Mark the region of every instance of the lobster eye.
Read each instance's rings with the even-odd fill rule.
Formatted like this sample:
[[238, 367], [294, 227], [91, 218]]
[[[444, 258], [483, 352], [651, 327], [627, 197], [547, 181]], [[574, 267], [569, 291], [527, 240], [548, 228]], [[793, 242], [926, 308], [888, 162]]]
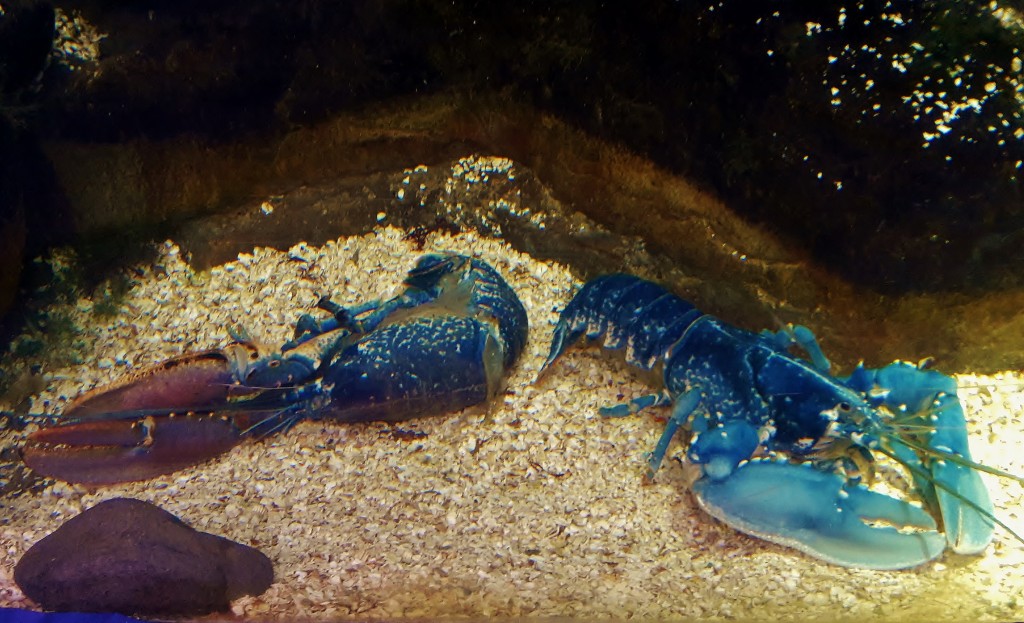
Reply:
[[268, 367], [273, 368], [277, 367], [281, 364], [279, 360], [272, 360], [268, 362]]

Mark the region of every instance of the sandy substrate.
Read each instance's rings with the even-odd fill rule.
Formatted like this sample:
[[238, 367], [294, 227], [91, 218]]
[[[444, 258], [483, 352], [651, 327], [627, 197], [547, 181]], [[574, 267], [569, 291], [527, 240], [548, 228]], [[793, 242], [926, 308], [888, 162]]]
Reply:
[[[563, 267], [535, 262], [497, 242], [471, 235], [428, 237], [424, 251], [447, 249], [476, 255], [496, 266], [519, 293], [531, 316], [530, 343], [499, 404], [399, 426], [303, 422], [286, 434], [242, 445], [219, 460], [146, 483], [111, 487], [95, 492], [58, 483], [40, 493], [0, 501], [0, 606], [32, 607], [12, 581], [13, 566], [28, 547], [78, 512], [106, 498], [126, 496], [152, 501], [198, 528], [258, 547], [275, 562], [276, 582], [265, 594], [236, 601], [234, 613], [258, 619], [492, 616], [557, 616], [660, 619], [871, 620], [1010, 620], [1024, 618], [1024, 547], [1002, 530], [983, 557], [948, 555], [912, 571], [882, 572], [840, 568], [736, 532], [703, 514], [683, 487], [684, 475], [679, 461], [668, 461], [653, 483], [645, 481], [645, 453], [653, 448], [662, 426], [652, 415], [605, 421], [596, 409], [650, 391], [623, 363], [592, 350], [575, 350], [534, 384], [558, 312], [578, 285]], [[68, 397], [175, 354], [226, 344], [228, 327], [240, 323], [268, 344], [285, 342], [296, 318], [326, 292], [344, 305], [388, 295], [420, 253], [397, 230], [385, 229], [365, 237], [340, 240], [321, 248], [299, 246], [286, 253], [264, 249], [205, 274], [195, 274], [168, 244], [157, 268], [147, 267], [117, 320], [98, 324], [82, 300], [77, 312], [96, 357], [85, 365], [58, 371], [32, 410], [59, 412]], [[976, 458], [999, 469], [1024, 474], [1021, 378], [1010, 375], [960, 378]], [[1024, 535], [1021, 485], [985, 475], [1001, 519]]]

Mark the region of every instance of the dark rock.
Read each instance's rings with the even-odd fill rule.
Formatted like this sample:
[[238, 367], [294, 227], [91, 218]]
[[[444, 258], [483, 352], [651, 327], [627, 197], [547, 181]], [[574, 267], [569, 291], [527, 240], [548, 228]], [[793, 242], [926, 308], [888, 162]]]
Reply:
[[[808, 248], [818, 260], [858, 283], [882, 291], [994, 288], [1021, 283], [1024, 233], [1019, 172], [1024, 160], [1024, 114], [1020, 103], [1023, 37], [1016, 21], [1017, 9], [982, 1], [900, 0], [847, 4], [822, 2], [754, 3], [738, 0], [699, 4], [660, 0], [637, 12], [623, 3], [595, 3], [585, 10], [570, 2], [552, 2], [535, 14], [518, 4], [492, 3], [472, 13], [474, 28], [452, 28], [449, 62], [462, 52], [473, 64], [456, 65], [451, 73], [478, 77], [503, 76], [593, 133], [618, 140], [720, 193], [731, 207]], [[642, 213], [615, 220], [589, 214], [615, 230], [633, 233]], [[457, 21], [461, 7], [437, 3], [445, 21]]]
[[[1024, 41], [1013, 21], [1013, 10], [981, 0], [963, 0], [955, 10], [942, 0], [866, 2], [847, 7], [825, 2], [755, 3], [735, 0], [704, 4], [657, 0], [639, 11], [624, 3], [545, 2], [464, 4], [365, 0], [345, 3], [230, 0], [212, 6], [194, 1], [113, 3], [74, 1], [106, 37], [95, 71], [77, 72], [56, 96], [47, 125], [56, 141], [100, 142], [173, 139], [194, 134], [226, 143], [259, 132], [270, 135], [392, 98], [451, 88], [470, 95], [498, 91], [519, 94], [602, 137], [620, 141], [721, 194], [733, 208], [810, 250], [818, 260], [854, 281], [882, 291], [990, 288], [1023, 283], [1024, 227], [1018, 163], [1024, 162], [1024, 118], [1018, 98]], [[587, 213], [616, 232], [640, 234], [639, 221], [671, 217], [661, 212], [625, 215]], [[102, 205], [137, 206], [151, 216], [179, 217], [174, 190], [164, 195], [169, 206], [108, 202]], [[204, 202], [213, 209], [226, 207], [231, 197], [215, 194]], [[651, 248], [665, 251], [671, 245], [654, 240]], [[84, 161], [80, 177], [93, 165]]]
[[274, 580], [271, 561], [259, 551], [218, 536], [196, 531], [171, 514], [149, 503], [132, 499], [118, 498], [99, 503], [75, 517], [30, 548], [15, 567], [15, 581], [25, 594], [43, 607], [50, 610], [95, 612], [104, 611], [141, 615], [194, 615], [227, 610], [232, 599], [264, 592]]
[[0, 97], [11, 97], [19, 91], [29, 86], [42, 72], [52, 45], [55, 19], [54, 8], [50, 2], [39, 0], [14, 0], [13, 2], [5, 1], [0, 12]]
[[273, 129], [278, 120], [306, 123], [346, 106], [361, 105], [378, 98], [411, 92], [426, 80], [415, 36], [398, 23], [403, 7], [371, 0], [348, 2], [281, 2], [277, 0], [229, 0], [213, 4], [192, 0], [171, 3], [145, 0], [131, 3], [77, 3], [84, 17], [106, 36], [95, 67], [70, 77], [56, 103], [54, 125], [65, 138], [90, 141], [117, 141], [140, 137], [160, 140], [191, 132], [231, 139], [247, 132]]

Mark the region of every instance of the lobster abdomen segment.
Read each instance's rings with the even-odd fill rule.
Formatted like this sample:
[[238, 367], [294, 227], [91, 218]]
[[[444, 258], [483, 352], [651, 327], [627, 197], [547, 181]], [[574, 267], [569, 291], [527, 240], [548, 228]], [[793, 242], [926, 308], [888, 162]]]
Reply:
[[504, 348], [503, 363], [506, 368], [511, 367], [521, 354], [528, 337], [528, 320], [526, 311], [515, 292], [494, 268], [482, 260], [461, 255], [444, 253], [436, 253], [423, 256], [409, 273], [404, 282], [408, 289], [400, 298], [406, 297], [423, 305], [435, 305], [448, 309], [455, 316], [469, 315], [495, 323]]
[[667, 354], [670, 347], [679, 341], [689, 327], [703, 314], [691, 304], [654, 283], [629, 274], [613, 274], [597, 278], [587, 283], [565, 308], [555, 329], [551, 349], [542, 369], [546, 369], [568, 348], [585, 335], [589, 341], [604, 336], [606, 349], [626, 348], [626, 362], [648, 371]]
[[475, 294], [471, 302], [477, 309], [496, 322], [504, 349], [503, 364], [506, 369], [511, 367], [518, 359], [524, 348], [528, 337], [528, 320], [526, 311], [515, 292], [493, 267], [480, 260], [474, 258], [470, 260], [474, 274]]

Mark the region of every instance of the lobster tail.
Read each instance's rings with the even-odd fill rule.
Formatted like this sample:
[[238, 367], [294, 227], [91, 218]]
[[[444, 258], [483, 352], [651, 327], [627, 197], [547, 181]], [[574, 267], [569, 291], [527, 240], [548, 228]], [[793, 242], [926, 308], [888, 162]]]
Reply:
[[416, 296], [410, 293], [423, 292], [428, 296], [423, 302], [438, 301], [442, 306], [447, 305], [453, 313], [460, 315], [470, 312], [490, 318], [496, 324], [503, 348], [503, 364], [506, 369], [512, 366], [518, 358], [526, 344], [528, 333], [528, 320], [526, 312], [515, 292], [493, 267], [478, 259], [452, 254], [429, 254], [422, 257], [403, 282], [410, 288], [403, 296]]
[[588, 340], [596, 340], [604, 336], [604, 348], [616, 350], [625, 348], [626, 362], [648, 371], [665, 357], [670, 347], [678, 341], [694, 321], [703, 315], [694, 306], [656, 284], [628, 274], [613, 274], [600, 277], [587, 283], [566, 306], [555, 328], [551, 349], [542, 369], [547, 369], [566, 350], [585, 335]]
[[471, 261], [475, 274], [477, 291], [474, 300], [475, 307], [495, 319], [504, 350], [503, 365], [506, 370], [513, 365], [524, 349], [528, 335], [528, 320], [526, 311], [515, 292], [493, 267], [479, 260], [473, 259]]

